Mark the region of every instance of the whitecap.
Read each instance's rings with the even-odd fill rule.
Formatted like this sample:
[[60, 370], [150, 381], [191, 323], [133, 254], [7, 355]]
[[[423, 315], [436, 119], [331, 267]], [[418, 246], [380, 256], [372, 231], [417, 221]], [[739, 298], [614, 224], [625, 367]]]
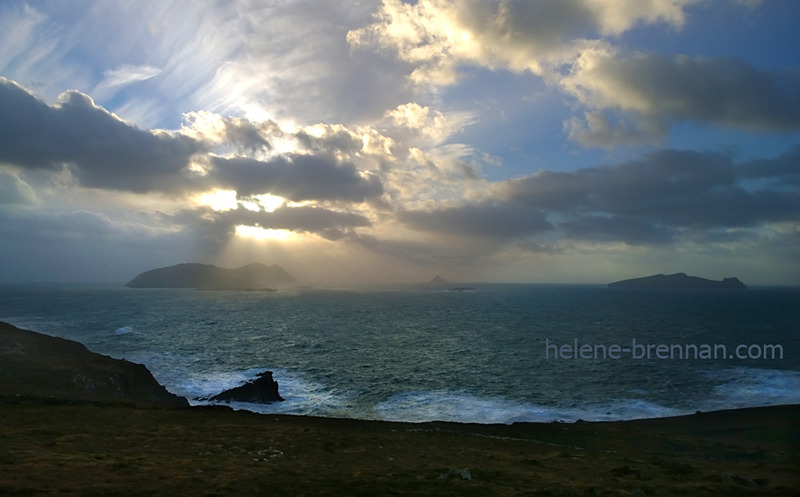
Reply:
[[712, 397], [704, 403], [705, 410], [737, 408], [800, 403], [800, 371], [767, 369], [743, 367], [737, 367], [723, 370], [707, 371], [706, 375], [719, 382], [712, 390]]
[[376, 405], [375, 409], [380, 419], [391, 421], [418, 422], [443, 421], [489, 424], [511, 424], [517, 422], [549, 422], [556, 421], [573, 422], [581, 419], [587, 421], [605, 421], [662, 417], [689, 414], [686, 410], [677, 409], [638, 399], [617, 399], [598, 404], [544, 405], [493, 397], [481, 397], [459, 392], [437, 391], [416, 391], [396, 395]]
[[124, 327], [117, 328], [114, 332], [115, 335], [124, 335], [133, 333], [133, 328], [129, 326], [122, 326]]

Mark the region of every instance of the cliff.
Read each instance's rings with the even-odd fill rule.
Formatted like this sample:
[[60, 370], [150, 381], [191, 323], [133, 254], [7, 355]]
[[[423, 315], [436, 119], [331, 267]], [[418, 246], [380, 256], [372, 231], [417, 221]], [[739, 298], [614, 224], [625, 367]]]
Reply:
[[71, 401], [111, 403], [129, 403], [138, 405], [168, 407], [188, 407], [188, 400], [170, 393], [156, 381], [144, 365], [117, 359], [91, 352], [80, 343], [17, 328], [9, 324], [0, 322], [0, 396], [20, 396]]
[[131, 288], [195, 288], [225, 290], [261, 290], [273, 287], [297, 286], [297, 280], [278, 265], [267, 266], [259, 263], [254, 263], [234, 269], [226, 269], [211, 265], [192, 263], [186, 263], [150, 270], [138, 275], [125, 285]]
[[615, 282], [608, 285], [609, 288], [676, 289], [714, 289], [737, 290], [745, 290], [746, 286], [736, 277], [726, 278], [720, 281], [710, 280], [694, 276], [689, 276], [684, 273], [675, 273], [677, 274], [667, 275], [661, 274], [638, 278], [629, 279]]

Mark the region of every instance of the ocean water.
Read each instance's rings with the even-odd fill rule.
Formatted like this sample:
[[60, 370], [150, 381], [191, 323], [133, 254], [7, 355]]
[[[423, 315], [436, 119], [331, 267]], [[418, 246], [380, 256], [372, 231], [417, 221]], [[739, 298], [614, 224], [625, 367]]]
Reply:
[[96, 352], [145, 364], [162, 385], [191, 401], [239, 385], [264, 370], [272, 370], [286, 402], [264, 405], [233, 403], [232, 407], [262, 412], [418, 422], [436, 420], [485, 423], [636, 419], [740, 407], [800, 403], [800, 288], [752, 288], [746, 291], [637, 291], [585, 285], [476, 285], [468, 289], [447, 290], [427, 288], [340, 289], [308, 288], [269, 292], [128, 289], [118, 285], [30, 285], [0, 285], [0, 319], [16, 326], [78, 341]]

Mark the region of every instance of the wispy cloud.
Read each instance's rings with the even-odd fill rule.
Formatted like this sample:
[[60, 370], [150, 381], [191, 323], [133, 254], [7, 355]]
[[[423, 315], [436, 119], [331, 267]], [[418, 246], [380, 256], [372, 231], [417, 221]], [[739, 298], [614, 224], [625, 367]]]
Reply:
[[101, 100], [108, 98], [121, 87], [134, 83], [150, 79], [161, 73], [161, 69], [148, 65], [138, 65], [124, 64], [114, 69], [109, 69], [103, 72], [104, 78], [94, 89], [92, 93], [96, 99]]

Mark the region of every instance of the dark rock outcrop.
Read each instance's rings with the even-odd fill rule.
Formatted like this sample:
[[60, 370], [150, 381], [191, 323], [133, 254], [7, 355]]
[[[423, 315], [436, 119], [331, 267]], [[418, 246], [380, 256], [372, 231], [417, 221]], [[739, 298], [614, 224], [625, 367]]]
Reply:
[[659, 274], [651, 276], [624, 280], [608, 284], [608, 287], [613, 288], [668, 289], [697, 289], [701, 290], [708, 289], [743, 290], [747, 288], [737, 277], [725, 278], [721, 281], [715, 281], [693, 276], [689, 276], [684, 273], [677, 273], [670, 275]]
[[266, 404], [276, 402], [285, 401], [278, 393], [278, 384], [272, 377], [272, 371], [266, 371], [257, 375], [257, 379], [250, 381], [243, 385], [224, 391], [219, 394], [213, 396], [200, 399], [198, 400], [204, 400], [230, 402], [234, 401]]
[[155, 380], [149, 370], [143, 365], [113, 358], [92, 352], [80, 343], [21, 329], [6, 323], [0, 323], [0, 396], [20, 396], [68, 401], [111, 403], [125, 403], [150, 406], [171, 407], [188, 407], [188, 400], [169, 392]]
[[267, 266], [259, 263], [254, 263], [234, 269], [226, 269], [211, 265], [192, 263], [185, 263], [167, 267], [150, 270], [138, 275], [125, 285], [131, 288], [187, 288], [229, 290], [264, 290], [276, 287], [296, 286], [298, 281], [278, 265]]

